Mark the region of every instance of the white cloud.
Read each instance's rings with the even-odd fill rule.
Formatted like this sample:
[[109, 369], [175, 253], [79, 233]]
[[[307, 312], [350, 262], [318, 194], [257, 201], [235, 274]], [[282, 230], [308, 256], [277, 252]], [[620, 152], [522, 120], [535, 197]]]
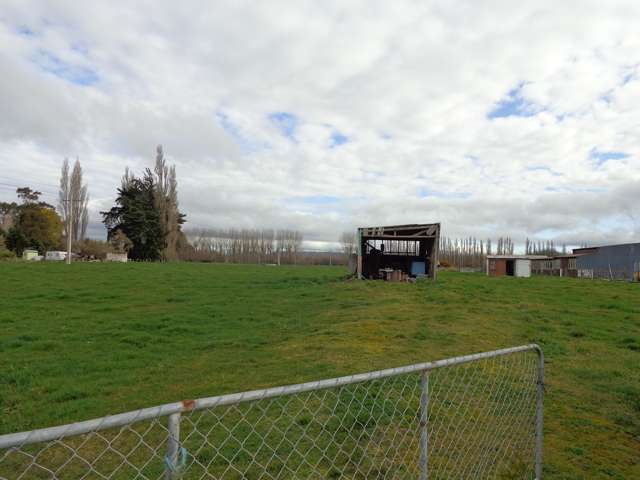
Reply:
[[[640, 37], [636, 34], [640, 5], [635, 2], [430, 2], [394, 2], [372, 1], [223, 3], [208, 8], [197, 2], [80, 3], [71, 1], [43, 2], [10, 0], [0, 7], [0, 106], [0, 195], [7, 200], [13, 183], [38, 185], [54, 194], [62, 158], [80, 156], [90, 186], [93, 234], [100, 234], [98, 211], [109, 208], [126, 165], [138, 172], [152, 163], [156, 144], [161, 143], [178, 170], [181, 204], [191, 226], [298, 227], [312, 240], [334, 241], [343, 229], [366, 224], [442, 221], [445, 232], [454, 236], [549, 236], [570, 241], [629, 241], [640, 236], [640, 208], [632, 200], [640, 189]], [[528, 115], [487, 116], [518, 87], [518, 100], [532, 106]], [[280, 112], [297, 119], [290, 132], [272, 120]], [[593, 151], [626, 154], [597, 165]], [[336, 132], [345, 137], [338, 144], [332, 139]]]

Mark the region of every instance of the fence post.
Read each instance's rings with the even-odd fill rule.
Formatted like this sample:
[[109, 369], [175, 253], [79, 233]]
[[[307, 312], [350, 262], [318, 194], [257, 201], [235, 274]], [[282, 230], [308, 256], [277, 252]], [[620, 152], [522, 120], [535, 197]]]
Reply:
[[542, 460], [543, 438], [543, 408], [544, 386], [544, 354], [541, 348], [538, 347], [536, 350], [538, 354], [538, 359], [539, 363], [538, 367], [537, 390], [536, 413], [536, 442], [535, 465], [535, 474], [536, 480], [540, 480], [542, 477]]
[[428, 416], [428, 392], [429, 382], [428, 371], [421, 372], [421, 385], [420, 408], [420, 477], [419, 475], [420, 480], [427, 480], [428, 476], [428, 432], [427, 428]]
[[170, 415], [168, 418], [168, 432], [169, 434], [167, 444], [167, 455], [165, 459], [165, 480], [173, 480], [174, 476], [173, 476], [178, 462], [180, 435], [180, 419], [181, 415], [179, 412]]

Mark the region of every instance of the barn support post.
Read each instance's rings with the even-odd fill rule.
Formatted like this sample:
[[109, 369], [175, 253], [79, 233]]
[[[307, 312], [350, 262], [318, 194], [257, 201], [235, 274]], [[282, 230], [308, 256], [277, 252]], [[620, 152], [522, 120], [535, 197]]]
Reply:
[[432, 271], [433, 272], [432, 276], [432, 280], [435, 281], [437, 280], [437, 272], [439, 260], [439, 240], [440, 230], [438, 224], [438, 228], [436, 232], [436, 235], [433, 241], [433, 249], [431, 265]]
[[357, 273], [357, 278], [361, 280], [363, 278], [362, 273], [362, 264], [363, 258], [362, 246], [363, 248], [362, 241], [362, 230], [359, 228], [357, 231], [357, 267], [356, 265]]

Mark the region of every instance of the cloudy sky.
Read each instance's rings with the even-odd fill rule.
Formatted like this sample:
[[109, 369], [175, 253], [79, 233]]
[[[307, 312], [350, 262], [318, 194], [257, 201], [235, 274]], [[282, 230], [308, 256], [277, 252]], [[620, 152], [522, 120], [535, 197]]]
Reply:
[[170, 161], [177, 166], [181, 209], [188, 214], [188, 227], [267, 227], [300, 229], [308, 240], [335, 241], [342, 231], [358, 226], [440, 221], [449, 236], [495, 237], [508, 234], [519, 241], [527, 237], [593, 243], [640, 240], [640, 2], [592, 1], [297, 1], [293, 2], [197, 1], [101, 2], [2, 0], [0, 16], [0, 200], [12, 200], [16, 186], [29, 185], [43, 191], [45, 199], [54, 201], [63, 157], [80, 158], [90, 190], [93, 236], [104, 236], [98, 211], [110, 208], [126, 165], [138, 172], [152, 164], [156, 146], [161, 142]]

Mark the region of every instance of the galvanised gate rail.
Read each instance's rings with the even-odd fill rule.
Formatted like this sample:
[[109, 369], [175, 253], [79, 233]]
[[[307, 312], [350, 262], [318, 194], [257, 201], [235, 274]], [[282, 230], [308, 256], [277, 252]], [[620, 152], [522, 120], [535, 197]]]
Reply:
[[0, 436], [0, 479], [245, 479], [334, 478], [364, 479], [541, 478], [544, 364], [543, 353], [536, 344], [522, 346], [326, 380], [173, 403], [66, 425]]

